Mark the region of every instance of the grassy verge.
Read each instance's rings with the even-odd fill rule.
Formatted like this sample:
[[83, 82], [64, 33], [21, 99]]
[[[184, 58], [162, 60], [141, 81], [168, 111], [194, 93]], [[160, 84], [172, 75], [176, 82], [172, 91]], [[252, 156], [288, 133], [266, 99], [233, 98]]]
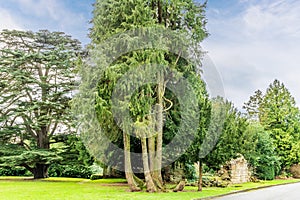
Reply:
[[98, 199], [105, 200], [116, 199], [129, 200], [134, 199], [153, 200], [158, 199], [162, 200], [169, 199], [175, 200], [194, 199], [224, 194], [236, 191], [273, 185], [295, 182], [300, 182], [300, 180], [285, 180], [263, 181], [256, 183], [249, 183], [232, 185], [226, 188], [204, 188], [203, 192], [200, 193], [196, 192], [196, 187], [186, 187], [185, 192], [176, 193], [172, 192], [151, 194], [144, 192], [133, 193], [128, 191], [128, 188], [124, 179], [105, 179], [93, 181], [85, 179], [55, 178], [51, 178], [43, 180], [32, 180], [27, 178], [13, 177], [0, 177], [0, 199], [3, 200], [9, 199], [20, 200], [40, 200], [47, 199], [55, 200], [68, 199], [72, 200], [91, 199]]

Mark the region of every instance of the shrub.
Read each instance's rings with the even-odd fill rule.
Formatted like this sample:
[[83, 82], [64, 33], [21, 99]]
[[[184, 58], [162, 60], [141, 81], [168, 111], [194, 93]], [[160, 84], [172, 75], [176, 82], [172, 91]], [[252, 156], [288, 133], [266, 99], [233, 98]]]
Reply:
[[96, 180], [104, 178], [103, 177], [103, 175], [97, 174], [92, 174], [90, 177], [91, 180]]
[[202, 185], [205, 187], [227, 187], [229, 185], [229, 181], [225, 181], [220, 179], [222, 178], [215, 176], [203, 176], [202, 179], [202, 183], [203, 181]]
[[293, 178], [300, 178], [300, 165], [299, 164], [295, 164], [291, 166], [289, 170], [290, 173], [292, 174]]
[[55, 164], [51, 166], [48, 173], [50, 177], [62, 177], [81, 178], [90, 178], [90, 177], [92, 174], [92, 172], [90, 168], [86, 166], [82, 165], [61, 165]]
[[257, 167], [256, 173], [257, 177], [262, 180], [273, 180], [275, 177], [275, 170], [273, 165], [260, 165], [258, 169]]
[[31, 173], [26, 169], [22, 167], [1, 167], [0, 170], [0, 176], [31, 176]]
[[264, 130], [261, 126], [256, 124], [251, 124], [250, 127], [251, 131], [254, 131], [254, 137], [256, 138], [255, 147], [255, 152], [248, 156], [248, 160], [254, 170], [254, 176], [255, 176], [260, 179], [265, 180], [273, 180], [277, 174], [278, 175], [279, 175], [281, 168], [281, 163], [279, 162], [279, 158], [274, 151], [275, 147], [269, 133]]

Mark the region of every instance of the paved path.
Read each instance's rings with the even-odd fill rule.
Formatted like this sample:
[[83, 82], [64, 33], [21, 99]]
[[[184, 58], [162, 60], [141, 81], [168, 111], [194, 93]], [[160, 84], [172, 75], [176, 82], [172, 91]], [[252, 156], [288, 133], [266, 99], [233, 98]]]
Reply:
[[271, 187], [257, 190], [240, 193], [235, 194], [218, 198], [215, 198], [215, 200], [300, 200], [300, 183], [293, 183], [295, 184], [290, 184], [278, 186]]

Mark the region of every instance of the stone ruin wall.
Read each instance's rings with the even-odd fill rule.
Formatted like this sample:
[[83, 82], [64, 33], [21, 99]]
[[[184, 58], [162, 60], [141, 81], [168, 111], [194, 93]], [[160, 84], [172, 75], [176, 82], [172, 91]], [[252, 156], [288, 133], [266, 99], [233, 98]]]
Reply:
[[246, 159], [242, 156], [240, 158], [234, 159], [229, 162], [230, 168], [230, 181], [235, 184], [249, 182], [251, 174], [250, 173], [248, 167], [248, 163]]

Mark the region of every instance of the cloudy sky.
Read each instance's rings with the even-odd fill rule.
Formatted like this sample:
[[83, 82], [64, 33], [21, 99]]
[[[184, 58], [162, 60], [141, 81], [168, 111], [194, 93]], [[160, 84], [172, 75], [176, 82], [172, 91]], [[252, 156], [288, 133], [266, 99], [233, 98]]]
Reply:
[[[207, 28], [211, 34], [202, 45], [218, 70], [222, 78], [226, 97], [233, 102], [240, 109], [244, 102], [248, 100], [255, 90], [260, 89], [264, 91], [271, 82], [276, 78], [283, 82], [289, 89], [300, 106], [300, 0], [208, 0], [207, 16], [208, 22]], [[95, 0], [7, 0], [0, 3], [0, 29], [16, 29], [31, 30], [48, 29], [52, 31], [63, 31], [82, 41], [85, 45], [89, 40], [87, 37], [89, 25], [88, 23], [92, 16], [92, 4]]]

